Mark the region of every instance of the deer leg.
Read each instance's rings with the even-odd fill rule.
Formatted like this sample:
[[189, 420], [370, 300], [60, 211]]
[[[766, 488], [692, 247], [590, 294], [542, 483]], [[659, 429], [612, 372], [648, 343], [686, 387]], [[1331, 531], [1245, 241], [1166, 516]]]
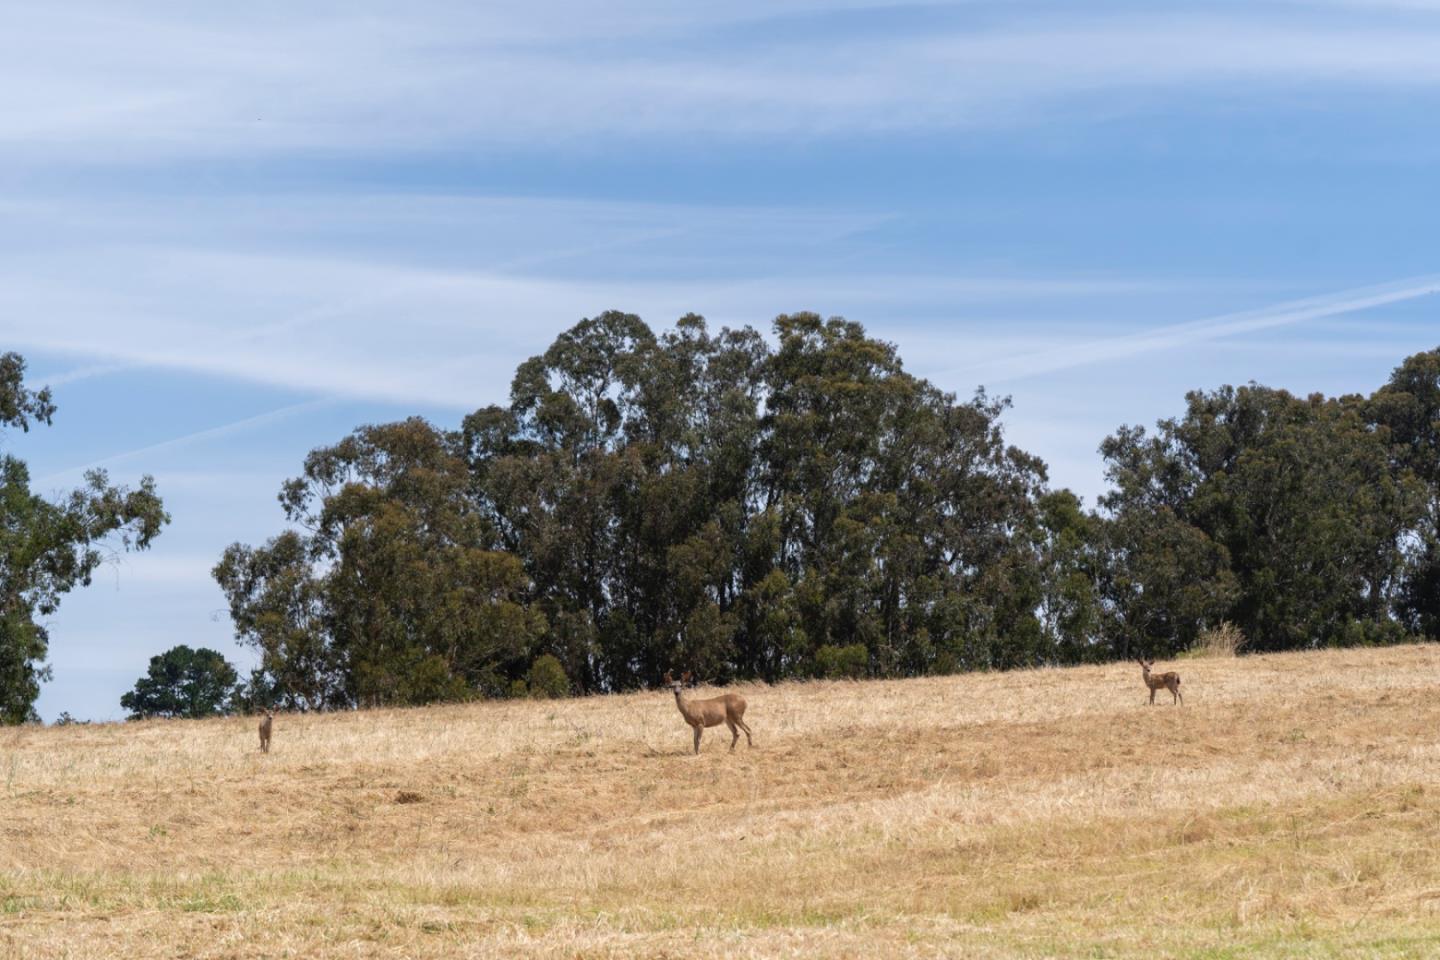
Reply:
[[740, 728], [744, 731], [747, 738], [747, 747], [753, 747], [753, 742], [750, 729], [743, 720], [737, 717], [736, 722]]
[[739, 733], [735, 723], [727, 719], [726, 723], [732, 735], [732, 742], [730, 746], [730, 751], [733, 752], [737, 743], [738, 743]]
[[1177, 687], [1172, 691], [1174, 695], [1175, 702], [1179, 704], [1183, 704], [1183, 698], [1177, 684]]
[[1156, 689], [1152, 687], [1150, 691], [1149, 701], [1150, 705], [1154, 705]]
[[700, 751], [700, 744], [702, 733], [702, 728], [698, 725], [693, 728], [694, 736], [694, 752], [697, 756]]

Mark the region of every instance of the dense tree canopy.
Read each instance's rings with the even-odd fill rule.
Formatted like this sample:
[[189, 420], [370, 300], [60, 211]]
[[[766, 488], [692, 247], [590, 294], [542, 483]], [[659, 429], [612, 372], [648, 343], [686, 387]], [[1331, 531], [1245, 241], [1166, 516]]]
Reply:
[[652, 682], [677, 662], [712, 679], [803, 676], [825, 671], [820, 651], [859, 646], [864, 673], [890, 674], [1027, 664], [1045, 655], [1045, 632], [1036, 613], [1042, 585], [1029, 531], [1045, 475], [1041, 462], [1005, 444], [998, 421], [1005, 404], [980, 394], [964, 403], [905, 372], [893, 346], [867, 337], [860, 325], [802, 314], [777, 319], [774, 346], [752, 329], [712, 331], [694, 315], [658, 337], [635, 316], [610, 312], [577, 325], [517, 370], [509, 406], [480, 409], [451, 432], [417, 421], [360, 429], [334, 447], [315, 451], [281, 497], [294, 528], [259, 548], [232, 545], [216, 570], [242, 638], [260, 648], [266, 667], [299, 706], [424, 701], [506, 691], [543, 654], [556, 658], [576, 690], [616, 690]]
[[[63, 595], [75, 587], [88, 585], [95, 570], [117, 549], [147, 548], [169, 520], [150, 476], [145, 477], [136, 491], [111, 485], [103, 470], [87, 472], [83, 486], [54, 502], [30, 492], [30, 474], [24, 462], [7, 453], [0, 456], [0, 723], [19, 723], [34, 719], [33, 705], [49, 672], [45, 662], [49, 638], [43, 621], [57, 610]], [[0, 354], [0, 429], [7, 427], [27, 432], [33, 424], [50, 425], [55, 409], [49, 390], [31, 391], [24, 384], [25, 361], [15, 353]]]
[[151, 658], [147, 674], [137, 680], [133, 690], [121, 696], [121, 706], [130, 712], [130, 719], [142, 719], [155, 717], [196, 719], [230, 713], [238, 679], [236, 669], [218, 652], [207, 648], [193, 649], [186, 645], [180, 645]]
[[508, 405], [481, 408], [450, 430], [418, 420], [364, 428], [313, 454], [280, 495], [290, 528], [262, 546], [232, 545], [216, 569], [241, 639], [260, 649], [262, 670], [252, 684], [301, 709], [525, 693], [543, 676], [545, 690], [605, 691], [645, 686], [679, 665], [709, 679], [908, 675], [1179, 653], [1224, 619], [1241, 625], [1255, 650], [1391, 640], [1438, 622], [1440, 366], [1432, 354], [1410, 359], [1375, 397], [1301, 397], [1255, 385], [1188, 394], [1184, 414], [1147, 430], [1124, 426], [1102, 444], [1112, 488], [1093, 513], [1068, 491], [1048, 489], [1042, 461], [1005, 443], [1000, 421], [1008, 403], [980, 392], [963, 401], [906, 372], [893, 345], [868, 337], [858, 324], [804, 313], [776, 318], [771, 339], [751, 329], [713, 331], [693, 314], [657, 335], [636, 316], [612, 312], [579, 323], [517, 369]]
[[1110, 597], [1125, 622], [1123, 636], [1147, 652], [1171, 653], [1187, 648], [1203, 626], [1227, 619], [1242, 627], [1253, 649], [1287, 649], [1392, 638], [1398, 627], [1389, 614], [1400, 585], [1403, 535], [1419, 520], [1423, 506], [1423, 488], [1408, 470], [1393, 470], [1388, 437], [1369, 427], [1359, 398], [1294, 397], [1286, 392], [1255, 386], [1189, 393], [1184, 417], [1160, 422], [1155, 436], [1124, 428], [1102, 446], [1114, 487], [1103, 503], [1111, 512]]
[[1402, 542], [1407, 555], [1396, 610], [1406, 629], [1430, 637], [1440, 637], [1440, 349], [1411, 356], [1395, 370], [1388, 383], [1373, 395], [1368, 406], [1369, 421], [1383, 432], [1391, 447], [1394, 471], [1410, 471], [1422, 486], [1425, 498], [1422, 516]]
[[287, 531], [258, 549], [235, 545], [226, 551], [214, 573], [227, 595], [238, 634], [261, 651], [262, 673], [272, 679], [278, 705], [303, 709], [456, 699], [475, 693], [500, 695], [528, 664], [545, 625], [542, 615], [524, 601], [528, 585], [523, 566], [515, 555], [492, 549], [492, 532], [470, 497], [470, 473], [454, 439], [418, 419], [361, 429], [335, 446], [314, 451], [307, 459], [303, 476], [286, 484], [281, 497], [288, 518], [305, 532]]

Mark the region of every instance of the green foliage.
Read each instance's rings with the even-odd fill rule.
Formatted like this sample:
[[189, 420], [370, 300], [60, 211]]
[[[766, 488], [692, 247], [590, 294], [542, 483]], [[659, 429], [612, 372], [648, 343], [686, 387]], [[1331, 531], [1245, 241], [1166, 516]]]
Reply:
[[147, 674], [138, 679], [133, 690], [121, 696], [121, 706], [130, 712], [130, 719], [142, 719], [154, 717], [195, 719], [229, 713], [238, 678], [235, 668], [219, 653], [207, 648], [193, 649], [186, 645], [180, 645], [151, 658]]
[[1395, 467], [1410, 472], [1423, 488], [1426, 502], [1424, 513], [1404, 537], [1406, 556], [1398, 590], [1397, 614], [1402, 624], [1413, 632], [1440, 640], [1440, 349], [1413, 355], [1394, 371], [1388, 383], [1369, 399], [1366, 418], [1389, 439]]
[[1111, 649], [1104, 642], [1105, 615], [1100, 589], [1104, 559], [1102, 546], [1105, 529], [1102, 519], [1084, 510], [1079, 498], [1067, 489], [1046, 493], [1040, 497], [1036, 544], [1040, 574], [1039, 626], [1052, 653], [1051, 663], [1078, 663], [1108, 658]]
[[1404, 536], [1423, 515], [1423, 489], [1409, 470], [1395, 470], [1387, 437], [1367, 424], [1359, 398], [1295, 397], [1286, 392], [1252, 385], [1189, 394], [1184, 418], [1161, 421], [1155, 436], [1126, 427], [1102, 445], [1115, 489], [1103, 500], [1111, 515], [1107, 587], [1122, 650], [1170, 656], [1192, 646], [1204, 625], [1231, 619], [1258, 651], [1346, 644], [1352, 636], [1390, 636], [1392, 603], [1398, 591]]
[[32, 423], [50, 425], [56, 410], [49, 387], [33, 392], [24, 385], [25, 361], [19, 354], [8, 352], [0, 355], [0, 425], [18, 428], [27, 433]]
[[510, 676], [528, 664], [546, 623], [539, 609], [523, 602], [528, 579], [516, 556], [492, 549], [494, 535], [470, 499], [470, 474], [455, 448], [457, 438], [443, 434], [420, 419], [400, 423], [362, 428], [333, 447], [318, 449], [307, 457], [303, 476], [286, 484], [280, 496], [288, 518], [306, 532], [286, 531], [259, 548], [235, 544], [227, 549], [213, 572], [229, 601], [238, 636], [261, 652], [261, 683], [273, 692], [274, 705], [303, 711], [355, 705], [418, 704], [508, 693]]
[[1033, 526], [1044, 465], [1004, 444], [998, 420], [1006, 405], [980, 394], [964, 403], [905, 372], [892, 345], [866, 337], [860, 325], [801, 313], [776, 319], [776, 347], [750, 329], [710, 332], [702, 318], [690, 315], [659, 337], [631, 314], [607, 313], [579, 324], [517, 370], [510, 405], [477, 410], [452, 434], [418, 421], [367, 428], [307, 458], [304, 474], [281, 492], [287, 516], [299, 529], [258, 548], [232, 545], [216, 569], [241, 638], [259, 647], [265, 671], [302, 708], [508, 695], [542, 653], [552, 655], [578, 691], [626, 689], [652, 682], [676, 664], [714, 679], [806, 675], [821, 647], [862, 647], [869, 668], [883, 675], [1035, 662], [1048, 655], [1034, 611], [1043, 579], [1030, 545], [1011, 534]]
[[815, 651], [815, 668], [817, 676], [828, 679], [860, 679], [868, 673], [869, 654], [865, 645], [856, 643], [844, 646], [823, 645]]
[[521, 557], [550, 620], [585, 626], [548, 641], [582, 689], [623, 689], [652, 681], [673, 664], [722, 681], [746, 675], [775, 679], [808, 671], [818, 646], [862, 643], [885, 675], [928, 670], [944, 655], [985, 665], [1009, 657], [1007, 634], [1030, 615], [1014, 583], [994, 574], [995, 563], [1007, 557], [1016, 571], [1030, 566], [1008, 532], [1027, 521], [1043, 472], [1040, 463], [1004, 445], [997, 422], [1005, 404], [980, 395], [966, 404], [905, 373], [892, 346], [866, 337], [860, 325], [803, 314], [777, 318], [774, 350], [752, 330], [709, 332], [700, 317], [683, 317], [675, 331], [655, 337], [633, 317], [608, 313], [562, 336], [551, 350], [520, 368], [510, 409], [490, 408], [467, 419], [464, 432], [481, 505], [506, 548]]
[[[31, 493], [29, 471], [23, 462], [7, 454], [0, 457], [0, 723], [20, 723], [35, 719], [33, 707], [42, 682], [51, 676], [46, 663], [49, 636], [41, 621], [56, 613], [63, 595], [78, 586], [87, 586], [97, 568], [118, 550], [147, 548], [169, 520], [151, 478], [146, 475], [136, 490], [111, 485], [104, 470], [86, 473], [83, 486], [52, 502]], [[27, 433], [32, 424], [50, 424], [55, 408], [48, 390], [30, 391], [24, 385], [25, 361], [15, 353], [0, 354], [0, 428], [13, 427]]]
[[527, 672], [524, 682], [528, 696], [539, 698], [556, 698], [568, 696], [571, 692], [569, 680], [559, 660], [551, 654], [543, 654], [534, 661]]
[[288, 702], [293, 706], [293, 700], [288, 701], [276, 680], [262, 668], [252, 669], [249, 678], [239, 681], [234, 687], [230, 697], [228, 712], [238, 714], [248, 715], [263, 712], [270, 709], [282, 708]]
[[1005, 443], [1000, 421], [1009, 403], [980, 391], [963, 401], [906, 372], [893, 345], [868, 337], [860, 324], [804, 313], [777, 317], [772, 343], [752, 329], [712, 331], [693, 314], [657, 335], [636, 316], [612, 311], [581, 322], [516, 369], [509, 404], [476, 410], [452, 431], [418, 420], [363, 428], [311, 455], [280, 497], [292, 529], [259, 547], [232, 545], [215, 568], [241, 639], [261, 651], [263, 678], [283, 706], [299, 709], [534, 694], [549, 688], [534, 671], [551, 657], [567, 692], [622, 690], [652, 684], [669, 668], [719, 680], [829, 675], [897, 676], [1176, 654], [1191, 648], [1209, 626], [1232, 620], [1257, 650], [1389, 641], [1409, 629], [1440, 627], [1440, 467], [1440, 358], [1412, 357], [1374, 398], [1302, 398], [1256, 385], [1188, 394], [1184, 414], [1147, 431], [1124, 426], [1102, 444], [1112, 488], [1094, 513], [1067, 490], [1048, 490], [1043, 462]]

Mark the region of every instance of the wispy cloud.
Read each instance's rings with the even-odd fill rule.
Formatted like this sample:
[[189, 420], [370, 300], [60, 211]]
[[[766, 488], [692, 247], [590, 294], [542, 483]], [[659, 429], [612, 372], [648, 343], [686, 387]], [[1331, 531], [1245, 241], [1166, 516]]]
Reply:
[[866, 232], [892, 223], [885, 212], [609, 203], [512, 198], [285, 196], [193, 199], [185, 203], [41, 198], [9, 204], [10, 223], [28, 238], [24, 249], [0, 260], [0, 316], [10, 346], [77, 358], [53, 385], [140, 366], [224, 377], [330, 396], [467, 410], [506, 398], [517, 360], [542, 350], [558, 330], [605, 309], [630, 309], [658, 326], [694, 310], [717, 324], [766, 326], [776, 313], [809, 308], [866, 320], [955, 315], [957, 309], [1152, 296], [1171, 288], [1158, 280], [1079, 273], [1040, 275], [1015, 268], [901, 272], [902, 259], [879, 263], [867, 254]]
[[1391, 5], [1415, 21], [1372, 23], [1363, 5], [1310, 21], [1286, 4], [1180, 5], [1149, 14], [1055, 12], [1044, 5], [980, 3], [947, 6], [986, 11], [983, 18], [947, 15], [941, 7], [913, 8], [905, 29], [874, 30], [864, 11], [887, 4], [857, 4], [823, 30], [743, 29], [759, 20], [836, 13], [819, 3], [713, 5], [632, 3], [470, 4], [426, 1], [401, 8], [371, 4], [327, 9], [130, 4], [29, 6], [9, 20], [0, 42], [0, 141], [17, 151], [82, 160], [98, 145], [109, 145], [105, 155], [271, 154], [318, 150], [410, 152], [468, 143], [551, 144], [602, 135], [816, 136], [1044, 120], [1061, 104], [1072, 111], [1102, 94], [1182, 90], [1192, 97], [1207, 88], [1259, 97], [1264, 89], [1328, 83], [1344, 89], [1440, 86], [1440, 28], [1417, 2]]
[[31, 379], [45, 386], [55, 388], [94, 378], [135, 369], [136, 365], [128, 363], [94, 363], [70, 368], [57, 373], [41, 374], [32, 377]]
[[[8, 298], [28, 303], [45, 322], [20, 320], [7, 331], [11, 343], [24, 348], [104, 358], [109, 366], [129, 364], [215, 375], [327, 395], [467, 409], [506, 398], [516, 359], [541, 351], [560, 328], [606, 309], [625, 308], [661, 326], [690, 311], [704, 312], [715, 324], [766, 326], [773, 315], [786, 310], [815, 309], [859, 317], [903, 311], [953, 312], [964, 304], [1034, 302], [1120, 296], [1156, 290], [1158, 284], [1117, 279], [1007, 276], [948, 277], [886, 274], [812, 274], [681, 280], [582, 281], [416, 268], [361, 261], [274, 258], [168, 251], [112, 253], [106, 258], [116, 269], [104, 288], [80, 300], [60, 282], [43, 282], [33, 271], [0, 284], [0, 311]], [[152, 286], [151, 257], [169, 270], [167, 282]]]
[[119, 558], [96, 573], [96, 578], [102, 585], [106, 583], [118, 589], [150, 588], [154, 590], [175, 589], [210, 592], [214, 590], [214, 581], [210, 572], [219, 557], [209, 554], [137, 553]]
[[99, 468], [107, 468], [133, 460], [199, 443], [216, 440], [275, 423], [329, 405], [332, 401], [324, 398], [285, 406], [252, 416], [106, 456], [88, 463], [54, 472], [37, 480], [37, 487], [73, 481], [88, 471]]
[[1027, 353], [946, 372], [947, 379], [971, 377], [989, 383], [1004, 382], [1099, 363], [1125, 359], [1322, 318], [1350, 314], [1440, 293], [1440, 275], [1353, 289], [1195, 321], [1144, 330], [1138, 333], [1068, 344], [1062, 348]]

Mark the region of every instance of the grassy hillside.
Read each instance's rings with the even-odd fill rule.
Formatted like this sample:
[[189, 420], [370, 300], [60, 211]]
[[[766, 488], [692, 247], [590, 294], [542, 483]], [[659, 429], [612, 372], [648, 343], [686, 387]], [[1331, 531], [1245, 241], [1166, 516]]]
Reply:
[[698, 758], [689, 755], [690, 737], [668, 693], [276, 719], [274, 752], [260, 755], [252, 719], [0, 731], [0, 957], [934, 957], [1385, 957], [1440, 956], [1440, 645], [1156, 665], [1182, 671], [1185, 707], [1149, 706], [1135, 665], [893, 682], [744, 688], [757, 746], [727, 754], [728, 733], [711, 731]]

